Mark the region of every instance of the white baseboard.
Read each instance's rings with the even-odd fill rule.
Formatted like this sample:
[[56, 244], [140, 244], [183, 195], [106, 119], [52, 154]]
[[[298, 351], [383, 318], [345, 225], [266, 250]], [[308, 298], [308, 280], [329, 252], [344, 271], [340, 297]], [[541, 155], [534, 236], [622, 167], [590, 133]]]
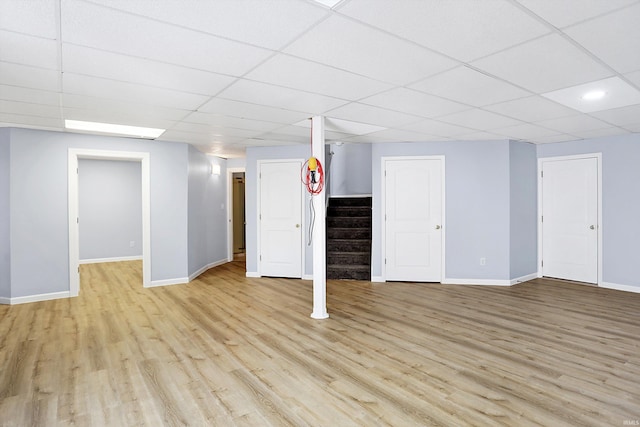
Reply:
[[450, 278], [446, 278], [440, 283], [444, 284], [459, 285], [473, 285], [496, 286], [511, 286], [512, 284], [510, 280], [503, 280], [481, 279], [462, 279]]
[[152, 281], [151, 282], [148, 286], [144, 286], [147, 288], [162, 286], [174, 285], [181, 284], [185, 284], [189, 282], [189, 278], [187, 277], [183, 277], [185, 278], [180, 278], [168, 279]]
[[11, 299], [6, 297], [0, 297], [0, 305], [10, 305], [11, 303]]
[[138, 256], [118, 257], [105, 258], [85, 259], [79, 260], [79, 264], [87, 264], [100, 263], [113, 262], [128, 261], [141, 260], [143, 259], [142, 255]]
[[313, 275], [311, 274], [303, 274], [301, 278], [301, 280], [313, 280]]
[[225, 258], [222, 260], [216, 261], [212, 263], [209, 263], [190, 275], [189, 276], [189, 281], [191, 281], [206, 271], [214, 267], [224, 264], [228, 262]]
[[262, 276], [257, 272], [251, 272], [247, 271], [246, 273], [246, 277], [251, 278], [259, 278]]
[[520, 283], [521, 283], [535, 279], [538, 277], [538, 273], [532, 273], [527, 275], [512, 279], [511, 278], [510, 284], [513, 285]]
[[56, 292], [43, 294], [39, 294], [20, 297], [10, 298], [4, 298], [0, 301], [4, 304], [8, 304], [12, 305], [28, 303], [44, 301], [57, 299], [68, 298], [70, 297], [70, 291], [63, 291], [61, 292]]
[[384, 278], [381, 276], [371, 276], [371, 282], [379, 283], [383, 283], [386, 282]]
[[636, 293], [640, 293], [640, 286], [623, 285], [606, 282], [600, 282], [599, 287], [616, 290], [631, 292]]

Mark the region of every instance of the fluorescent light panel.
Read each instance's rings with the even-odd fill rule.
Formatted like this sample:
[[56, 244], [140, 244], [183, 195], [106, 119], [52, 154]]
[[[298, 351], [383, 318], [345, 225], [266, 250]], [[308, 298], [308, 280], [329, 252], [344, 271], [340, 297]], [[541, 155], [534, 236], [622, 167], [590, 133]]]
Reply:
[[105, 123], [71, 120], [65, 120], [65, 128], [75, 130], [123, 135], [155, 139], [164, 133], [166, 129], [149, 128]]

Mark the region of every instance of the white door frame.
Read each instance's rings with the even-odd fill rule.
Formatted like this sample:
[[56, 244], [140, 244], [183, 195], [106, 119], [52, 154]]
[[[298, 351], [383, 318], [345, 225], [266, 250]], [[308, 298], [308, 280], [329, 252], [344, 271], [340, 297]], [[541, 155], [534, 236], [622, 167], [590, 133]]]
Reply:
[[538, 257], [537, 262], [538, 268], [537, 277], [543, 277], [543, 270], [542, 266], [543, 254], [543, 227], [542, 220], [543, 208], [542, 204], [543, 198], [543, 182], [542, 171], [544, 162], [571, 160], [589, 159], [593, 158], [597, 159], [597, 226], [597, 271], [597, 285], [600, 286], [602, 282], [602, 261], [603, 257], [602, 244], [603, 240], [602, 219], [602, 153], [586, 153], [588, 154], [548, 157], [544, 157], [538, 158], [538, 234]]
[[79, 233], [78, 164], [78, 159], [116, 160], [141, 162], [142, 212], [142, 247], [143, 269], [143, 286], [148, 288], [151, 284], [151, 256], [150, 227], [150, 152], [138, 152], [116, 151], [69, 148], [68, 153], [68, 196], [69, 264], [69, 272], [70, 282], [69, 287], [70, 297], [78, 296], [80, 284], [79, 269]]
[[235, 168], [227, 168], [227, 229], [227, 238], [228, 250], [227, 261], [229, 262], [233, 261], [234, 254], [233, 251], [233, 231], [234, 227], [233, 218], [233, 173], [246, 173], [246, 167], [237, 167]]
[[445, 272], [446, 260], [445, 244], [446, 240], [446, 212], [445, 175], [445, 155], [432, 155], [430, 156], [387, 156], [381, 157], [381, 214], [380, 214], [382, 226], [381, 247], [381, 265], [382, 281], [386, 282], [386, 265], [385, 261], [386, 253], [386, 221], [384, 217], [386, 208], [386, 176], [385, 174], [387, 161], [408, 160], [441, 160], [441, 204], [442, 208], [441, 233], [441, 267], [440, 284], [446, 276]]
[[[257, 229], [256, 244], [257, 250], [257, 273], [258, 277], [262, 276], [261, 269], [262, 265], [260, 257], [261, 245], [261, 222], [260, 218], [261, 208], [261, 193], [260, 178], [261, 168], [263, 164], [272, 163], [299, 163], [300, 165], [304, 164], [305, 159], [272, 159], [268, 160], [257, 160], [257, 167], [256, 179], [257, 207], [256, 213]], [[306, 228], [305, 213], [305, 199], [304, 186], [300, 182], [301, 202], [301, 224], [302, 228], [301, 249], [301, 276], [304, 277], [306, 261], [305, 258], [305, 232]]]

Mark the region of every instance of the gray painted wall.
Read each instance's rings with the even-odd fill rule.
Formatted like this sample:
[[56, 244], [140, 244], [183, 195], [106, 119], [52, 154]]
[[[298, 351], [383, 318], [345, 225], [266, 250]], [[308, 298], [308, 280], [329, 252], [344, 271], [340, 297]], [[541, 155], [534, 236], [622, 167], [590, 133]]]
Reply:
[[[141, 162], [80, 159], [78, 163], [78, 188], [80, 260], [142, 256], [142, 206], [141, 183]], [[134, 247], [129, 243], [134, 241]]]
[[[456, 142], [439, 142], [388, 144], [374, 144], [372, 154], [373, 233], [372, 238], [372, 276], [382, 276], [383, 249], [381, 242], [383, 208], [381, 204], [382, 179], [381, 164], [383, 156], [412, 156], [445, 155], [445, 193], [446, 231], [445, 278], [450, 279], [477, 279], [510, 280], [510, 240], [509, 217], [510, 210], [509, 167], [509, 141], [460, 141]], [[480, 257], [486, 258], [486, 265], [480, 266]]]
[[186, 144], [121, 138], [73, 134], [21, 129], [11, 129], [10, 223], [11, 235], [11, 276], [12, 298], [17, 297], [65, 291], [69, 289], [68, 239], [67, 162], [69, 147], [75, 148], [146, 152], [150, 152], [151, 196], [151, 235], [152, 281], [181, 279], [188, 277], [187, 254], [187, 190], [188, 149]]
[[10, 225], [9, 221], [10, 173], [10, 130], [7, 128], [0, 128], [0, 298], [11, 298], [11, 289], [10, 250]]
[[[246, 204], [246, 268], [248, 273], [256, 273], [258, 270], [257, 225], [257, 205], [258, 195], [257, 190], [258, 186], [257, 165], [258, 160], [291, 159], [307, 159], [311, 153], [308, 145], [301, 146], [265, 147], [248, 147], [246, 151], [246, 170], [245, 174], [246, 182], [245, 190]], [[311, 247], [305, 244], [305, 265], [303, 269], [303, 274], [308, 275], [312, 274], [312, 259], [313, 253]], [[308, 238], [307, 233], [309, 221], [308, 204], [309, 196], [305, 193], [305, 205], [303, 221], [305, 232], [304, 238], [306, 243]]]
[[340, 145], [332, 144], [331, 149], [332, 154], [331, 159], [330, 169], [327, 174], [330, 178], [330, 196], [337, 196], [371, 194], [372, 188], [371, 176], [372, 170], [372, 144], [344, 144]]
[[510, 279], [526, 276], [537, 272], [537, 168], [536, 149], [535, 145], [523, 142], [511, 141], [509, 145], [510, 191]]
[[602, 217], [601, 221], [603, 237], [603, 281], [614, 284], [640, 287], [640, 275], [638, 275], [638, 265], [640, 255], [640, 134], [619, 136], [541, 145], [536, 146], [538, 158], [593, 153], [602, 153]]
[[[221, 262], [227, 259], [226, 240], [226, 168], [224, 159], [208, 157], [189, 145], [188, 190], [188, 270], [190, 276], [211, 264]], [[221, 168], [221, 175], [211, 175], [211, 163], [219, 164]]]

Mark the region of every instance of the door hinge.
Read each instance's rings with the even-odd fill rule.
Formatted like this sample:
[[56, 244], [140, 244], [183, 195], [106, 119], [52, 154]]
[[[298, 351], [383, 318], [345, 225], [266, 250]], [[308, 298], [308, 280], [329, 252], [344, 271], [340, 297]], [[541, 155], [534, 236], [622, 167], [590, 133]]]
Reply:
[[544, 218], [542, 215], [541, 217], [541, 222], [545, 221], [544, 220]]
[[541, 178], [543, 178], [543, 171], [541, 171]]
[[543, 259], [541, 262], [541, 266], [545, 265], [544, 264]]
[[79, 217], [77, 217], [77, 224], [79, 224]]
[[387, 263], [387, 259], [385, 257], [385, 266]]

